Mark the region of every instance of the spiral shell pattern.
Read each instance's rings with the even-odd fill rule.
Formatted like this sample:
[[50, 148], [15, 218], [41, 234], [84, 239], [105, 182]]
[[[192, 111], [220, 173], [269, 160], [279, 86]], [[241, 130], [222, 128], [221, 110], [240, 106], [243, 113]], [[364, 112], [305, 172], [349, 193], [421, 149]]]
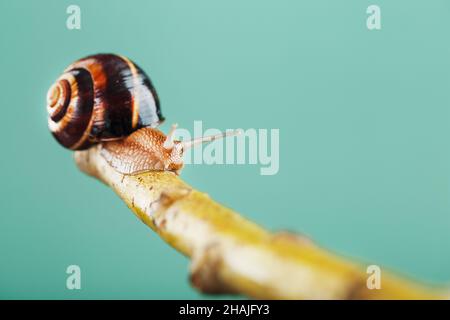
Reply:
[[111, 54], [98, 54], [81, 59], [70, 65], [49, 90], [47, 96], [48, 125], [50, 130], [58, 142], [65, 147], [74, 150], [81, 150], [103, 141], [122, 139], [138, 129], [144, 127], [157, 127], [164, 119], [161, 113], [158, 96], [148, 76], [135, 64], [125, 57]]

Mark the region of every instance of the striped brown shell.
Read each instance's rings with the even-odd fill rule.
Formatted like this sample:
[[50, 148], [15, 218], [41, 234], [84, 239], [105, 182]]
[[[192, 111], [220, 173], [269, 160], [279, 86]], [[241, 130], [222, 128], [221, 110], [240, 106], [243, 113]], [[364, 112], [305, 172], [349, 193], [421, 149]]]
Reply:
[[52, 86], [49, 90], [47, 96], [47, 109], [49, 116], [48, 122], [49, 128], [53, 135], [60, 144], [69, 149], [78, 150], [86, 149], [99, 142], [120, 139], [143, 127], [157, 127], [164, 119], [161, 113], [158, 96], [148, 76], [135, 64], [125, 57], [112, 54], [98, 54], [83, 58], [71, 64]]

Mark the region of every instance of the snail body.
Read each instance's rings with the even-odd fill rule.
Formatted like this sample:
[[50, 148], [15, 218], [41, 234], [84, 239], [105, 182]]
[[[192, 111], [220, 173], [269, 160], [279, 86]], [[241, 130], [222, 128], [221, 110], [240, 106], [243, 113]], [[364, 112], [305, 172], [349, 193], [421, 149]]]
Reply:
[[122, 174], [133, 174], [145, 171], [156, 170], [172, 171], [178, 174], [183, 166], [183, 154], [185, 150], [198, 144], [215, 140], [238, 132], [228, 132], [212, 136], [202, 137], [188, 141], [174, 141], [174, 134], [177, 126], [173, 125], [167, 136], [155, 127], [164, 121], [156, 91], [149, 77], [133, 62], [126, 57], [112, 54], [97, 54], [80, 59], [71, 64], [50, 88], [47, 94], [48, 127], [55, 138], [65, 149], [82, 150], [95, 146], [100, 148], [100, 153], [110, 165]]
[[138, 130], [122, 140], [108, 141], [101, 145], [101, 154], [111, 166], [121, 173], [126, 174], [133, 174], [151, 170], [166, 171], [171, 171], [178, 174], [183, 167], [183, 155], [186, 150], [202, 143], [209, 142], [229, 136], [240, 134], [240, 131], [230, 131], [186, 141], [179, 141], [173, 139], [177, 125], [173, 124], [167, 136], [162, 132], [155, 128], [143, 128]]
[[152, 128], [142, 128], [124, 139], [106, 142], [101, 145], [100, 153], [113, 168], [122, 173], [127, 174], [137, 173], [148, 170], [171, 171], [178, 173], [183, 168], [183, 148], [179, 141], [175, 141], [170, 147], [164, 145], [165, 141], [172, 138], [166, 136], [160, 130]]

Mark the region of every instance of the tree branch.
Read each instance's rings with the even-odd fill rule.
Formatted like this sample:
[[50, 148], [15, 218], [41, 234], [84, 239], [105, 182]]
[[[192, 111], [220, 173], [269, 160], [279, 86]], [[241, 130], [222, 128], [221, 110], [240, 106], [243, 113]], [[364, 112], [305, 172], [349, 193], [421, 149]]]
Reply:
[[190, 279], [193, 286], [205, 293], [233, 293], [261, 299], [420, 299], [444, 297], [433, 289], [401, 279], [383, 272], [382, 277], [381, 289], [369, 290], [366, 285], [367, 275], [363, 266], [336, 256], [317, 246], [307, 239], [299, 235], [287, 233], [271, 233], [242, 217], [237, 213], [213, 201], [207, 194], [197, 191], [185, 183], [176, 175], [170, 172], [149, 172], [133, 175], [123, 175], [114, 170], [99, 154], [99, 147], [93, 147], [88, 150], [75, 152], [75, 159], [79, 168], [86, 173], [102, 181], [113, 189], [139, 218], [169, 244], [192, 260]]

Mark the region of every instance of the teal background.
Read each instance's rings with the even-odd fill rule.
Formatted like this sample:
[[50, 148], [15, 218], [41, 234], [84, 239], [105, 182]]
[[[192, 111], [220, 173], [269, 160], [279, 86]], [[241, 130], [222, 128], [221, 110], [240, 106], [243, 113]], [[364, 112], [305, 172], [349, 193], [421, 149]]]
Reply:
[[[414, 278], [433, 283], [450, 283], [450, 150], [449, 146], [450, 126], [450, 4], [447, 0], [419, 1], [310, 0], [306, 1], [199, 1], [33, 1], [1, 0], [0, 5], [2, 142], [0, 196], [0, 298], [206, 298], [190, 288], [187, 278], [188, 260], [170, 248], [134, 216], [110, 189], [77, 171], [72, 159], [72, 153], [60, 147], [48, 133], [45, 106], [46, 90], [69, 63], [85, 55], [100, 52], [112, 52], [127, 55], [149, 73], [159, 93], [167, 124], [175, 122], [191, 130], [194, 120], [203, 120], [205, 128], [280, 128], [280, 172], [274, 176], [260, 176], [258, 166], [188, 166], [181, 175], [187, 182], [271, 230], [289, 229], [306, 234], [322, 245], [346, 256], [382, 265]], [[366, 8], [373, 3], [380, 5], [382, 12], [382, 31], [369, 31], [366, 27]], [[82, 271], [82, 290], [68, 291], [65, 286], [66, 266], [78, 264]], [[82, 30], [66, 29], [66, 7], [75, 3], [81, 7]]]

